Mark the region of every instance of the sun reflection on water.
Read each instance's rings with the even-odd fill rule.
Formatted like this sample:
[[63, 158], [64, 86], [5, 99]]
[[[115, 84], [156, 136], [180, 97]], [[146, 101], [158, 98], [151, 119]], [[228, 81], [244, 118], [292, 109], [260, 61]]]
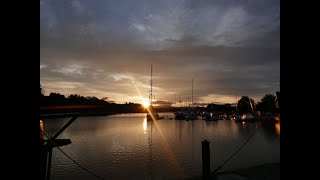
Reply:
[[143, 126], [144, 134], [148, 133], [147, 132], [147, 119], [145, 117], [143, 121]]

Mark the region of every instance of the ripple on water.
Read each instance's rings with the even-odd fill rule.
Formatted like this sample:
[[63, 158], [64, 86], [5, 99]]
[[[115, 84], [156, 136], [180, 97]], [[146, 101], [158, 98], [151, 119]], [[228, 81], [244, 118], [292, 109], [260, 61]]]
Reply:
[[[214, 169], [219, 163], [228, 158], [231, 154], [237, 150], [256, 128], [256, 124], [241, 124], [230, 121], [207, 122], [202, 120], [190, 121], [162, 120], [157, 121], [157, 125], [149, 122], [145, 123], [144, 120], [145, 114], [124, 114], [120, 115], [99, 117], [83, 117], [76, 120], [76, 124], [61, 134], [61, 137], [71, 139], [72, 144], [62, 147], [66, 153], [82, 165], [98, 175], [112, 179], [124, 179], [127, 177], [137, 177], [137, 179], [152, 179], [152, 177], [175, 176], [179, 174], [179, 170], [183, 170], [187, 176], [200, 176], [202, 163], [201, 154], [201, 141], [207, 138], [210, 142], [211, 161], [211, 169]], [[266, 128], [259, 131], [259, 135], [255, 135], [247, 147], [245, 148], [225, 166], [230, 169], [243, 166], [246, 167], [259, 162], [280, 162], [280, 138], [276, 130], [270, 131]], [[80, 168], [55, 148], [53, 152], [52, 169], [52, 179], [92, 179], [92, 176]], [[44, 128], [52, 133], [64, 123], [51, 121], [53, 122], [46, 124], [56, 128]]]

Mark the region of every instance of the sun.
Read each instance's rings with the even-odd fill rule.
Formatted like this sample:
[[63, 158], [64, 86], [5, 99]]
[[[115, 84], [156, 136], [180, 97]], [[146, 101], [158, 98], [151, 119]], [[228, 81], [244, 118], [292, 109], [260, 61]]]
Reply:
[[148, 101], [142, 101], [142, 106], [143, 104], [144, 108], [148, 108], [150, 104]]

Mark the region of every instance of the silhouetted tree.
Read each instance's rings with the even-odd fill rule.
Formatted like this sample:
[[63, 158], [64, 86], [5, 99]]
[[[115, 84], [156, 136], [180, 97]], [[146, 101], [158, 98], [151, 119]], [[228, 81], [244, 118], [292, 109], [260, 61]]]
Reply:
[[87, 96], [86, 99], [88, 104], [99, 104], [100, 100], [96, 97], [92, 96]]
[[[58, 113], [75, 112], [73, 111], [80, 112], [86, 114], [96, 115], [99, 114], [103, 115], [115, 113], [121, 113], [142, 112], [146, 112], [146, 109], [140, 104], [136, 104], [131, 102], [124, 104], [118, 104], [106, 101], [109, 98], [105, 98], [99, 99], [94, 96], [89, 96], [85, 97], [77, 94], [71, 94], [67, 97], [59, 93], [52, 92], [47, 96], [43, 95], [43, 90], [40, 83], [40, 107], [43, 107], [42, 109], [40, 108], [42, 113]], [[69, 105], [73, 106], [72, 108], [60, 109], [46, 109], [46, 106], [64, 106]], [[79, 106], [77, 105], [87, 105], [87, 107]]]
[[235, 107], [232, 107], [231, 104], [224, 104], [224, 113], [228, 114], [230, 114], [228, 115], [233, 114], [231, 113], [235, 111]]
[[59, 93], [57, 93], [51, 92], [49, 95], [49, 100], [52, 105], [61, 105], [65, 103], [65, 96]]
[[212, 112], [216, 114], [226, 113], [226, 107], [225, 105], [221, 105], [212, 103], [213, 104], [208, 104], [207, 107], [207, 111]]
[[259, 111], [263, 111], [263, 106], [262, 108], [263, 104], [260, 102], [258, 102], [256, 106], [256, 110]]
[[271, 113], [275, 112], [275, 101], [276, 97], [274, 95], [270, 94], [266, 94], [261, 100], [261, 107], [263, 111], [268, 112], [273, 112]]
[[[240, 100], [238, 101], [237, 108], [239, 114], [252, 113], [253, 113], [254, 109], [255, 109], [255, 105], [254, 100], [250, 98], [247, 96], [242, 96]], [[251, 100], [251, 105], [250, 103]], [[251, 106], [252, 104], [252, 108]]]
[[63, 99], [65, 98], [65, 96], [59, 93], [57, 93], [51, 92], [49, 95], [49, 97], [60, 99], [58, 98]]
[[69, 102], [69, 103], [73, 104], [77, 105], [76, 104], [80, 105], [81, 104], [86, 104], [88, 101], [86, 98], [80, 95], [76, 94], [72, 94], [68, 96]]

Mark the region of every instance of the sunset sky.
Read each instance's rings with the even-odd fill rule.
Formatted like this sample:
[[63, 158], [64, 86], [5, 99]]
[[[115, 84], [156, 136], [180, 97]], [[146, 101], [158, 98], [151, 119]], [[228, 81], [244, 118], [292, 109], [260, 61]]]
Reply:
[[40, 82], [47, 96], [51, 92], [57, 92], [65, 95], [74, 94], [85, 96], [94, 96], [118, 103], [130, 102], [141, 103], [142, 98], [148, 99], [150, 91], [150, 68], [153, 63], [153, 92], [155, 99], [163, 104], [171, 104], [176, 100], [191, 101], [192, 87], [192, 79], [194, 79], [194, 103], [235, 103], [242, 96], [248, 96], [258, 102], [265, 94], [270, 93], [275, 95], [276, 91], [280, 91], [280, 0], [274, 0], [40, 0]]

